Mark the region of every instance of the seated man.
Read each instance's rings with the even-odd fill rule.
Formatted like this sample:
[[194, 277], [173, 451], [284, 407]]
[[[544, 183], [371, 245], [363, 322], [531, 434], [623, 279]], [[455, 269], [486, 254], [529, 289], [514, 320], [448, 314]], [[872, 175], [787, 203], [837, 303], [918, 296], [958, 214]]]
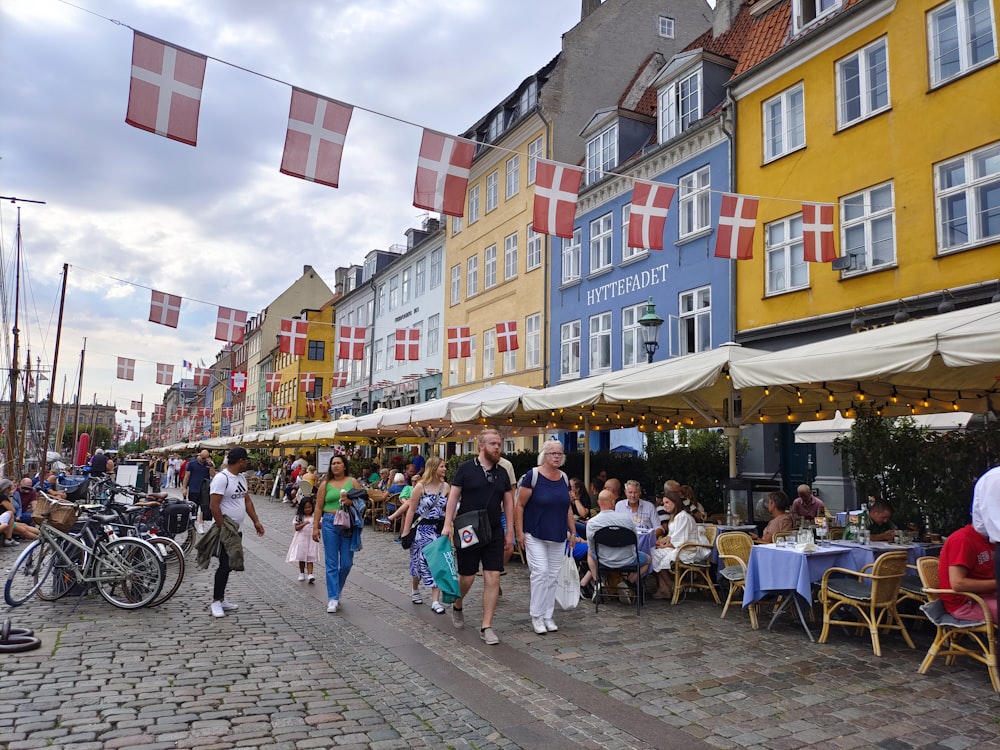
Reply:
[[[32, 541], [38, 537], [38, 529], [21, 521], [21, 510], [20, 501], [14, 497], [13, 484], [9, 479], [1, 479], [0, 484], [0, 537], [2, 537], [2, 545], [8, 547], [16, 544], [14, 537], [28, 541]], [[25, 477], [23, 481], [27, 482], [30, 489], [30, 478]]]
[[[958, 592], [973, 593], [983, 598], [991, 612], [995, 624], [997, 620], [997, 591], [994, 573], [994, 545], [970, 524], [948, 536], [940, 554], [939, 579], [942, 588], [950, 588]], [[980, 620], [982, 616], [979, 605], [965, 597], [952, 594], [941, 594], [940, 598], [947, 611], [957, 619]]]
[[781, 489], [768, 494], [768, 510], [771, 515], [771, 519], [759, 537], [751, 532], [752, 537], [763, 543], [768, 544], [774, 542], [774, 534], [780, 531], [789, 531], [793, 529], [793, 521], [789, 511], [790, 503], [786, 494]]
[[811, 487], [806, 484], [800, 484], [797, 489], [797, 496], [792, 504], [791, 511], [794, 521], [802, 520], [814, 522], [815, 518], [825, 516], [825, 506], [821, 500], [813, 494]]
[[[612, 526], [620, 526], [634, 530], [636, 527], [631, 514], [614, 510], [615, 503], [614, 494], [608, 490], [602, 490], [598, 496], [599, 513], [587, 522], [587, 536], [588, 552], [587, 556], [588, 572], [581, 580], [581, 585], [585, 590], [589, 590], [589, 584], [598, 578], [597, 560], [595, 556], [595, 545], [593, 538], [596, 532], [600, 529]], [[600, 550], [602, 563], [608, 567], [627, 567], [636, 563], [634, 552], [630, 547], [608, 548]], [[625, 581], [621, 581], [618, 586], [619, 596], [622, 603], [630, 603], [629, 587]], [[649, 568], [650, 558], [646, 553], [639, 551], [640, 574], [645, 575]], [[633, 573], [628, 576], [629, 582], [636, 586], [641, 585]], [[595, 589], [594, 596], [599, 593]]]
[[890, 504], [883, 500], [876, 500], [871, 506], [868, 511], [869, 521], [868, 526], [871, 541], [893, 541], [895, 531], [897, 527], [891, 520], [893, 510]]
[[32, 516], [32, 510], [37, 498], [36, 491], [30, 478], [25, 477], [20, 480], [19, 486], [14, 490], [13, 497], [13, 502], [16, 516], [13, 520], [29, 525], [33, 525]]
[[655, 506], [649, 501], [642, 499], [642, 489], [638, 481], [629, 479], [625, 484], [625, 492], [626, 498], [617, 502], [614, 507], [615, 512], [627, 514], [633, 519], [635, 527], [650, 530], [661, 527], [661, 524]]

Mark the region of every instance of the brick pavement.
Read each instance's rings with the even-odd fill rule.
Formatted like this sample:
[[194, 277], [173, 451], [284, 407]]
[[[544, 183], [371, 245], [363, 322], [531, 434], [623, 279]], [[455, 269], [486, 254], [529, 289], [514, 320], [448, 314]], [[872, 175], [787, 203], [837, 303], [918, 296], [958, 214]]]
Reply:
[[[503, 643], [489, 648], [478, 640], [479, 586], [468, 597], [467, 629], [454, 631], [448, 617], [410, 603], [406, 553], [387, 535], [367, 530], [338, 615], [327, 615], [321, 569], [317, 586], [297, 583], [295, 566], [283, 562], [291, 532], [289, 507], [260, 498], [256, 504], [269, 533], [261, 540], [248, 539], [248, 572], [232, 576], [228, 597], [242, 604], [240, 611], [218, 621], [208, 615], [212, 573], [190, 566], [180, 592], [162, 607], [135, 612], [116, 611], [96, 595], [48, 603], [36, 600], [2, 613], [18, 626], [34, 628], [44, 642], [41, 651], [0, 656], [0, 748], [308, 748], [347, 747], [562, 748], [722, 748], [879, 747], [887, 749], [996, 747], [1000, 739], [1000, 701], [991, 689], [984, 668], [974, 663], [936, 664], [927, 677], [915, 673], [929, 641], [929, 629], [914, 633], [916, 652], [894, 636], [886, 637], [881, 660], [872, 656], [869, 641], [835, 631], [826, 645], [810, 644], [790, 618], [777, 623], [773, 632], [750, 630], [746, 616], [737, 610], [721, 621], [721, 607], [697, 597], [677, 605], [650, 600], [641, 616], [617, 603], [556, 614], [560, 632], [539, 636], [532, 632], [527, 611], [527, 577], [523, 565], [512, 561], [494, 624]], [[1, 550], [0, 569], [4, 575], [17, 550]]]

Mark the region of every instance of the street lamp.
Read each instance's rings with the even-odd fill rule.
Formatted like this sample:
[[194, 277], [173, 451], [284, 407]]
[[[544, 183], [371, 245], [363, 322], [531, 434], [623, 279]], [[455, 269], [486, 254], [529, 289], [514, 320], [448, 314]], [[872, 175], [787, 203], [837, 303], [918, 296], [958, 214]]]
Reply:
[[361, 411], [361, 406], [363, 402], [359, 392], [352, 399], [352, 415], [356, 417], [360, 415]]
[[643, 342], [647, 355], [647, 363], [652, 363], [654, 355], [659, 347], [658, 339], [660, 327], [664, 324], [664, 320], [656, 314], [652, 296], [648, 301], [646, 311], [638, 321], [641, 327]]

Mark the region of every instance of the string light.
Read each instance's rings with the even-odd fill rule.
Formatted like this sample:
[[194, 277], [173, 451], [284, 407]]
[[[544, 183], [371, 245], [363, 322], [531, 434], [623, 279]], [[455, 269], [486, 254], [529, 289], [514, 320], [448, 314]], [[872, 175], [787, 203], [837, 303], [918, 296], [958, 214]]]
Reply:
[[922, 405], [926, 408], [930, 406], [930, 391], [928, 390], [926, 395], [923, 401], [922, 400]]
[[898, 398], [898, 394], [895, 386], [893, 386], [892, 393], [890, 400], [893, 404], [897, 404], [899, 399]]

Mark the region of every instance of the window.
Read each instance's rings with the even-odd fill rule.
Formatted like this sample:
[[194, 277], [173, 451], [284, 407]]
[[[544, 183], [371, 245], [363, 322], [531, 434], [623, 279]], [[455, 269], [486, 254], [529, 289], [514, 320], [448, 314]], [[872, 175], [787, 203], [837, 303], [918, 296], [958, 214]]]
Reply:
[[673, 39], [675, 35], [675, 22], [673, 18], [661, 15], [658, 19], [658, 35], [664, 38]]
[[487, 176], [486, 189], [486, 212], [488, 213], [497, 208], [498, 204], [498, 188], [499, 174], [498, 170], [495, 170]]
[[590, 274], [612, 266], [612, 214], [610, 213], [590, 222]]
[[542, 262], [543, 244], [543, 235], [534, 232], [532, 224], [528, 224], [526, 232], [527, 242], [526, 272], [532, 270], [541, 266]]
[[693, 123], [701, 118], [701, 88], [700, 84], [701, 72], [698, 70], [666, 86], [660, 90], [658, 112], [661, 144], [683, 132]]
[[763, 103], [765, 160], [770, 161], [805, 146], [804, 99], [804, 90], [801, 83]]
[[459, 383], [459, 359], [452, 359], [448, 361], [448, 385], [455, 385]]
[[560, 379], [578, 378], [580, 374], [580, 321], [576, 320], [560, 325]]
[[478, 221], [480, 212], [479, 185], [476, 185], [469, 189], [469, 209], [468, 213], [470, 225]]
[[461, 269], [459, 265], [451, 267], [451, 283], [450, 300], [452, 305], [458, 304], [461, 300]]
[[804, 259], [802, 236], [802, 225], [801, 214], [768, 224], [765, 228], [767, 294], [774, 294], [807, 287], [809, 282], [807, 264]]
[[895, 264], [894, 222], [894, 205], [893, 184], [889, 182], [846, 197], [841, 200], [841, 245], [844, 256], [851, 258], [851, 267], [844, 275]]
[[683, 176], [679, 180], [678, 195], [679, 215], [679, 238], [682, 239], [706, 230], [710, 228], [710, 166], [705, 166], [696, 171]]
[[386, 294], [386, 284], [382, 283], [378, 288], [378, 310], [379, 316], [385, 312]]
[[994, 144], [936, 166], [935, 177], [939, 252], [949, 252], [1000, 238], [1000, 144]]
[[466, 296], [469, 297], [475, 296], [479, 292], [478, 279], [478, 270], [479, 272], [478, 256], [472, 256], [467, 261], [467, 281]]
[[622, 229], [621, 237], [622, 259], [623, 262], [640, 256], [644, 256], [648, 254], [644, 248], [634, 248], [630, 246], [629, 240], [631, 203], [623, 205], [621, 213]]
[[441, 332], [440, 327], [440, 314], [435, 314], [428, 317], [427, 322], [427, 343], [426, 352], [428, 356], [437, 355], [440, 350], [440, 336]]
[[490, 378], [494, 376], [495, 372], [496, 340], [496, 333], [495, 329], [487, 329], [483, 335], [484, 340], [483, 353], [483, 378]]
[[514, 154], [506, 163], [506, 199], [509, 199], [519, 192], [519, 155]]
[[426, 346], [424, 334], [424, 321], [418, 321], [412, 325], [412, 328], [417, 331], [417, 355], [419, 359], [421, 356], [421, 349], [423, 349], [426, 355]]
[[525, 369], [539, 367], [541, 362], [540, 358], [541, 348], [541, 314], [537, 313], [526, 317], [525, 326]]
[[519, 110], [522, 115], [528, 112], [537, 105], [537, 81], [531, 81], [522, 92], [519, 102]]
[[511, 280], [517, 276], [518, 253], [518, 235], [516, 232], [505, 237], [504, 244], [505, 253], [504, 258], [504, 280]]
[[439, 286], [442, 282], [443, 258], [443, 249], [437, 248], [430, 253], [430, 288], [433, 289]]
[[705, 351], [711, 349], [711, 288], [707, 286], [692, 291], [682, 292], [679, 296], [679, 355], [685, 355]]
[[402, 271], [401, 294], [401, 303], [404, 304], [408, 303], [410, 299], [411, 283], [410, 284], [411, 276], [411, 269], [406, 269]]
[[322, 361], [325, 359], [325, 341], [320, 341], [308, 340], [308, 345], [307, 360]]
[[308, 399], [318, 399], [323, 397], [323, 377], [319, 376], [315, 376], [313, 382], [313, 388], [305, 393], [305, 397]]
[[602, 178], [604, 173], [614, 168], [617, 162], [617, 123], [586, 143], [586, 184], [590, 184]]
[[640, 325], [638, 321], [645, 312], [647, 304], [643, 303], [622, 308], [622, 368], [634, 366], [645, 362], [645, 353]]
[[488, 289], [496, 285], [497, 281], [497, 246], [493, 245], [485, 249], [484, 258], [484, 289]]
[[476, 379], [476, 335], [472, 333], [470, 344], [470, 356], [465, 361], [465, 381], [470, 382]]
[[793, 0], [794, 32], [798, 33], [802, 29], [838, 9], [844, 0]]
[[499, 137], [503, 129], [503, 113], [499, 111], [491, 120], [489, 124], [487, 136], [489, 141], [493, 141]]
[[462, 217], [452, 216], [452, 236], [456, 235], [461, 232], [462, 226]]
[[563, 239], [561, 284], [563, 284], [580, 279], [581, 271], [581, 247], [582, 243], [581, 230], [578, 228], [574, 230], [572, 239]]
[[426, 270], [427, 262], [426, 257], [417, 261], [415, 265], [415, 283], [414, 296], [415, 298], [423, 295], [426, 290]]
[[887, 109], [890, 105], [887, 48], [886, 38], [882, 38], [838, 62], [836, 66], [838, 103], [838, 125], [842, 128]]
[[390, 278], [389, 285], [389, 310], [393, 310], [399, 306], [399, 294], [400, 278], [398, 274]]
[[611, 369], [611, 313], [607, 312], [592, 316], [589, 320], [589, 374], [591, 375]]
[[534, 184], [536, 172], [537, 160], [544, 157], [544, 136], [539, 136], [536, 140], [529, 144], [528, 149], [528, 184]]
[[516, 372], [516, 350], [510, 349], [503, 353], [503, 370], [504, 374], [512, 374]]
[[380, 372], [384, 366], [383, 339], [379, 339], [374, 342], [374, 372]]
[[386, 369], [390, 369], [394, 367], [395, 363], [395, 348], [396, 336], [394, 332], [386, 337]]
[[929, 13], [928, 22], [929, 49], [932, 84], [937, 85], [952, 79], [997, 57], [994, 25], [990, 0], [951, 0]]

